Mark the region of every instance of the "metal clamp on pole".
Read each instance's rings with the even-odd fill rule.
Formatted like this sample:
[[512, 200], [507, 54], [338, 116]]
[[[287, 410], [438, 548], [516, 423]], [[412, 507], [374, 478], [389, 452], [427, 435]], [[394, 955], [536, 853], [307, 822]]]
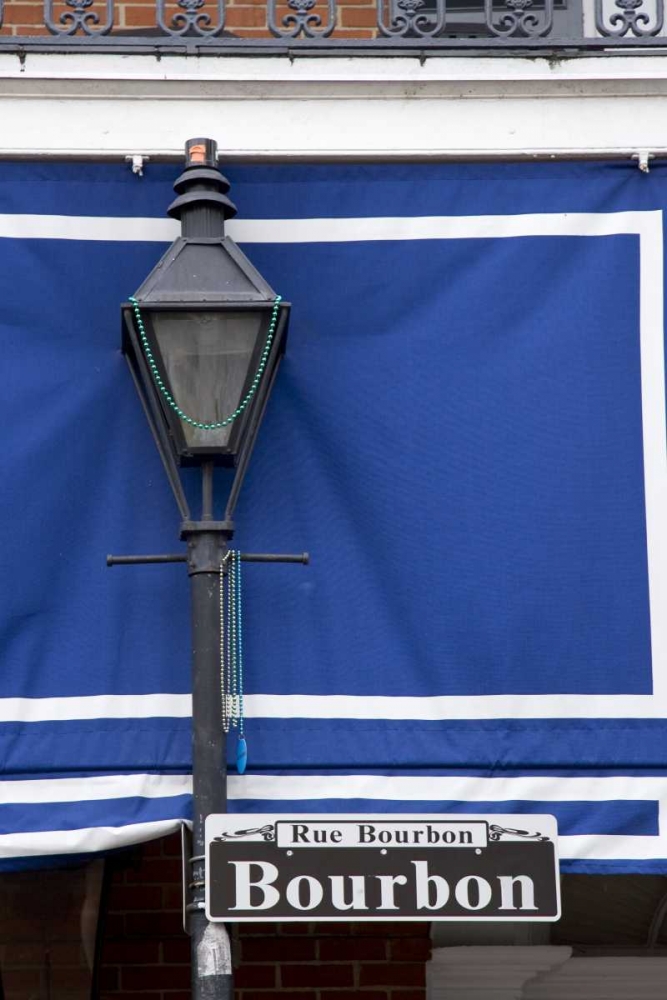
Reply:
[[[192, 855], [193, 843], [192, 831], [184, 822], [181, 826], [182, 895], [182, 916], [183, 928], [186, 934], [190, 935], [190, 914], [205, 910], [205, 878], [206, 862], [205, 855]], [[194, 868], [197, 864], [196, 873]]]
[[190, 935], [189, 915], [194, 908], [201, 908], [195, 905], [192, 900], [192, 887], [189, 867], [192, 863], [193, 859], [192, 854], [192, 833], [189, 827], [184, 823], [181, 824], [181, 857], [182, 879], [182, 918], [183, 928], [186, 934]]

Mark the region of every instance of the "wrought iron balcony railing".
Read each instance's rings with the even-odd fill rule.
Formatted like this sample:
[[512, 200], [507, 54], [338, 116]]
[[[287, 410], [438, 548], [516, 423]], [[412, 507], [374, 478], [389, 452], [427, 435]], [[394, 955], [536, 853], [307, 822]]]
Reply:
[[664, 21], [664, 0], [42, 0], [0, 0], [0, 50], [15, 50], [177, 51], [221, 53], [256, 53], [274, 50], [338, 52], [342, 49], [392, 53], [416, 49], [422, 52], [467, 50], [564, 51], [608, 50], [622, 47], [667, 48], [667, 31]]

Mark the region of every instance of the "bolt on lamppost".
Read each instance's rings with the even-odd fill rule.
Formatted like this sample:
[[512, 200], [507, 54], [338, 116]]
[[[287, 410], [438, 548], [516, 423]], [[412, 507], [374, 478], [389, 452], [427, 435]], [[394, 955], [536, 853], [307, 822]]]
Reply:
[[[123, 308], [123, 348], [182, 517], [180, 538], [187, 543], [187, 553], [147, 556], [109, 556], [106, 563], [186, 562], [191, 582], [193, 719], [193, 850], [191, 880], [192, 985], [196, 1000], [226, 1000], [233, 994], [229, 942], [224, 925], [207, 923], [204, 908], [204, 826], [207, 815], [226, 812], [226, 740], [221, 722], [222, 700], [220, 685], [220, 590], [234, 527], [233, 514], [248, 462], [285, 347], [290, 306], [278, 296], [224, 231], [225, 221], [237, 213], [227, 194], [230, 185], [217, 168], [217, 144], [208, 138], [187, 141], [185, 169], [173, 185], [177, 195], [167, 213], [181, 222], [181, 233]], [[179, 476], [180, 466], [199, 466], [202, 471], [201, 517], [193, 520]], [[216, 520], [214, 505], [214, 465], [233, 467], [236, 471], [222, 519]], [[307, 562], [307, 556], [258, 555], [239, 556], [252, 561]]]

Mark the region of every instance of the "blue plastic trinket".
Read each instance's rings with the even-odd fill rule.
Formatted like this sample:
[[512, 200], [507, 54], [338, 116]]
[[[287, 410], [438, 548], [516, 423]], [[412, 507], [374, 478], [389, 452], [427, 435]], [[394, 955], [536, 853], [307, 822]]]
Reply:
[[247, 744], [245, 738], [242, 737], [238, 739], [236, 760], [237, 764], [237, 770], [239, 774], [244, 774], [246, 769], [247, 761]]

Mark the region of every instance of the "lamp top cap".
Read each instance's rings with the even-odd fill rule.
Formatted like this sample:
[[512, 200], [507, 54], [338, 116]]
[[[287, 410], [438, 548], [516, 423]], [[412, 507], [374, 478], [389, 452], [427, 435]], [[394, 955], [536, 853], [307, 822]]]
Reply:
[[214, 139], [197, 137], [187, 140], [185, 146], [185, 169], [196, 167], [210, 167], [217, 168], [218, 162], [218, 156], [217, 143]]

